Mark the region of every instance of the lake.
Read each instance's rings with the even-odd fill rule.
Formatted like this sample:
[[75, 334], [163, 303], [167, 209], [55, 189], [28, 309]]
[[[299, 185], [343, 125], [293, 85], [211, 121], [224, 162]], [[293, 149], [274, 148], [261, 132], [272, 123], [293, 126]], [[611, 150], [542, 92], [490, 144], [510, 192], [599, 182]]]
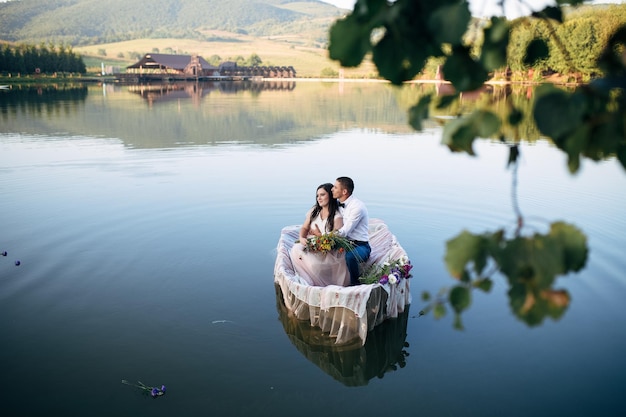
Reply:
[[[0, 303], [2, 415], [9, 416], [199, 416], [335, 416], [406, 415], [443, 416], [621, 416], [626, 408], [626, 257], [626, 173], [613, 156], [601, 162], [583, 161], [579, 174], [568, 174], [565, 155], [527, 126], [517, 173], [506, 167], [508, 147], [496, 141], [477, 141], [475, 157], [451, 152], [440, 143], [441, 128], [435, 117], [419, 134], [407, 125], [407, 107], [434, 86], [416, 84], [400, 90], [381, 83], [332, 83], [281, 81], [274, 83], [218, 83], [147, 86], [61, 84], [54, 86], [16, 87], [0, 93], [0, 253]], [[322, 336], [285, 315], [272, 280], [279, 233], [284, 226], [300, 224], [315, 199], [316, 186], [344, 175], [354, 178], [356, 195], [368, 205], [370, 217], [384, 219], [415, 265], [411, 286], [413, 301], [408, 312], [374, 330], [365, 346], [340, 349], [315, 344]], [[558, 278], [556, 287], [570, 293], [571, 302], [562, 318], [531, 327], [514, 316], [509, 305], [507, 280], [496, 274], [490, 294], [474, 291], [470, 308], [463, 315], [464, 330], [454, 330], [452, 312], [440, 319], [418, 313], [426, 306], [420, 294], [455, 285], [444, 264], [446, 242], [465, 230], [478, 234], [516, 226], [515, 200], [526, 220], [529, 233], [543, 232], [551, 222], [566, 221], [586, 234], [590, 253], [582, 271]], [[167, 387], [167, 394], [155, 399], [120, 381]], [[454, 111], [470, 110], [480, 99], [467, 98]], [[519, 102], [527, 101], [525, 90], [507, 92]]]

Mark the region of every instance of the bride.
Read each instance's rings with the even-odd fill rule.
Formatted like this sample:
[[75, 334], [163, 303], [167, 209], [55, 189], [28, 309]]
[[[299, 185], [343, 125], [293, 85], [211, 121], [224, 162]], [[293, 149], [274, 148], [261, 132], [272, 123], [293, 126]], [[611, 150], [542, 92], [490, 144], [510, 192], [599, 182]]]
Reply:
[[343, 218], [339, 212], [338, 203], [332, 196], [332, 183], [326, 183], [319, 186], [316, 191], [316, 204], [307, 211], [304, 222], [299, 233], [299, 242], [294, 245], [290, 253], [290, 257], [296, 273], [310, 285], [317, 286], [337, 285], [346, 286], [350, 284], [350, 279], [345, 260], [345, 253], [335, 250], [324, 253], [320, 252], [305, 251], [307, 238], [335, 231], [343, 226]]

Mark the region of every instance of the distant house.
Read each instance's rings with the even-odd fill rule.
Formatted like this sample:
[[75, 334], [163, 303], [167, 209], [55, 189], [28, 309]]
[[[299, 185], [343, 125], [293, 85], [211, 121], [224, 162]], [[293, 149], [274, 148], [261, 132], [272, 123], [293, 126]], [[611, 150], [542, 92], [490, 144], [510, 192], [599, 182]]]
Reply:
[[219, 70], [220, 74], [227, 75], [232, 75], [236, 74], [239, 70], [240, 67], [238, 67], [237, 63], [232, 61], [227, 61], [220, 63], [219, 68]]
[[203, 58], [196, 55], [181, 55], [159, 54], [151, 53], [144, 56], [141, 60], [134, 64], [127, 67], [126, 74], [143, 74], [141, 75], [154, 74], [167, 75], [185, 77], [196, 77], [219, 76], [219, 71], [217, 67], [211, 65]]
[[229, 76], [273, 78], [296, 78], [296, 71], [293, 66], [254, 66], [250, 67], [242, 66], [238, 66], [236, 62], [227, 61], [220, 64], [219, 71], [222, 76]]

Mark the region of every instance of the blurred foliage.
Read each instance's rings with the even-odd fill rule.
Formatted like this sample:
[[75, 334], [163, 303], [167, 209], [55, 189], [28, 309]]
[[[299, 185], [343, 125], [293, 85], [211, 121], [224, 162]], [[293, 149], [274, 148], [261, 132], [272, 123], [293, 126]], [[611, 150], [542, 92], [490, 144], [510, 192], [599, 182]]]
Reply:
[[[487, 19], [472, 19], [467, 1], [445, 0], [434, 2], [423, 0], [357, 0], [353, 12], [331, 26], [329, 56], [345, 67], [359, 66], [370, 54], [380, 74], [394, 85], [401, 85], [416, 78], [426, 70], [429, 62], [438, 62], [437, 74], [442, 76], [435, 93], [420, 93], [408, 110], [409, 124], [418, 131], [443, 109], [458, 116], [439, 119], [443, 125], [442, 142], [452, 151], [474, 155], [473, 144], [476, 139], [498, 140], [509, 147], [508, 165], [514, 169], [514, 186], [520, 149], [518, 145], [523, 138], [546, 136], [569, 157], [567, 167], [572, 174], [579, 171], [581, 157], [596, 161], [613, 156], [626, 169], [626, 5], [575, 9], [582, 1], [557, 1], [557, 6], [550, 6], [513, 21], [497, 15]], [[448, 271], [458, 282], [450, 289], [444, 288], [435, 296], [425, 292], [422, 299], [428, 304], [421, 314], [432, 312], [435, 318], [443, 317], [450, 307], [454, 313], [454, 328], [463, 329], [461, 314], [471, 306], [473, 289], [489, 292], [493, 285], [492, 276], [497, 273], [506, 278], [511, 309], [516, 316], [530, 326], [539, 324], [547, 317], [559, 319], [568, 307], [571, 298], [565, 290], [555, 288], [556, 278], [580, 271], [587, 262], [588, 250], [586, 235], [575, 226], [559, 221], [552, 222], [545, 233], [528, 233], [521, 213], [516, 205], [516, 224], [513, 234], [504, 229], [478, 234], [464, 231], [447, 242], [445, 260]], [[468, 107], [463, 96], [480, 94], [494, 88], [484, 83], [497, 79], [511, 87], [511, 81], [530, 82], [556, 73], [565, 75], [576, 81], [576, 88], [567, 89], [547, 83], [536, 89], [528, 105], [515, 99], [516, 95], [505, 93], [504, 100], [498, 100], [499, 95], [483, 94], [488, 100], [475, 100], [476, 105]], [[587, 84], [580, 84], [583, 79], [594, 79]]]
[[579, 229], [572, 225], [562, 222], [553, 222], [545, 234], [537, 233], [527, 236], [517, 234], [511, 237], [507, 237], [505, 230], [501, 229], [491, 233], [475, 234], [464, 231], [446, 243], [445, 263], [449, 273], [459, 281], [447, 294], [447, 299], [441, 296], [425, 309], [427, 311], [433, 308], [441, 315], [447, 302], [455, 312], [455, 327], [462, 329], [461, 313], [471, 305], [471, 290], [477, 289], [487, 292], [491, 290], [493, 283], [491, 275], [497, 271], [506, 277], [508, 285], [508, 294], [512, 311], [519, 319], [531, 326], [539, 324], [547, 317], [555, 319], [560, 318], [569, 305], [570, 298], [567, 291], [553, 288], [558, 276], [580, 271], [586, 263], [588, 251], [586, 237]]
[[[493, 277], [496, 273], [500, 274], [506, 279], [510, 307], [514, 315], [529, 326], [535, 326], [541, 324], [545, 318], [559, 319], [566, 311], [571, 300], [567, 290], [555, 288], [557, 278], [581, 271], [586, 264], [589, 251], [585, 234], [576, 226], [560, 221], [551, 222], [545, 233], [536, 232], [529, 234], [525, 233], [527, 226], [518, 207], [514, 204], [517, 215], [516, 227], [511, 232], [503, 228], [494, 232], [472, 233], [466, 230], [446, 242], [445, 264], [449, 274], [458, 282], [450, 289], [443, 287], [435, 297], [427, 292], [422, 293], [422, 300], [427, 303], [420, 315], [433, 311], [434, 318], [438, 319], [446, 315], [448, 305], [452, 308], [454, 315], [454, 328], [463, 330], [461, 313], [469, 308], [472, 301], [472, 289], [489, 293], [493, 286]], [[513, 191], [516, 192], [517, 158], [510, 158], [514, 173]], [[519, 155], [518, 146], [511, 146], [511, 154]]]
[[[436, 3], [424, 0], [358, 0], [352, 13], [334, 23], [330, 31], [329, 56], [345, 67], [359, 66], [370, 53], [381, 76], [398, 86], [416, 78], [432, 59], [440, 60], [443, 77], [452, 87], [450, 93], [442, 97], [422, 97], [409, 111], [409, 124], [419, 131], [434, 109], [449, 107], [464, 93], [470, 93], [483, 88], [485, 82], [499, 74], [506, 81], [510, 81], [514, 71], [531, 74], [535, 72], [566, 74], [580, 81], [584, 77], [595, 77], [593, 81], [570, 92], [547, 86], [538, 92], [531, 111], [524, 111], [511, 102], [496, 111], [490, 103], [445, 123], [442, 142], [453, 151], [473, 154], [472, 143], [478, 138], [501, 138], [508, 141], [518, 141], [521, 136], [518, 126], [524, 118], [533, 118], [541, 134], [550, 137], [568, 156], [568, 168], [573, 173], [578, 171], [581, 157], [597, 160], [614, 154], [622, 166], [626, 167], [625, 102], [623, 90], [626, 85], [624, 50], [626, 43], [626, 6], [584, 9], [578, 12], [550, 6], [527, 17], [510, 21], [503, 17], [478, 20], [471, 17], [467, 1], [445, 0]], [[568, 1], [569, 5], [575, 6], [583, 1]]]

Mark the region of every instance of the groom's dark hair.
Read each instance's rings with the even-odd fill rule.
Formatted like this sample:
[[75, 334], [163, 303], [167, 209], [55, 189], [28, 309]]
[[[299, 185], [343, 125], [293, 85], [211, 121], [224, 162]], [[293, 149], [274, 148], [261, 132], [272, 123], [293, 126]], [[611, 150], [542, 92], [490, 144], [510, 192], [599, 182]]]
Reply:
[[354, 190], [354, 183], [352, 179], [348, 177], [339, 177], [338, 176], [337, 181], [341, 183], [342, 187], [346, 189], [349, 193], [351, 196]]

